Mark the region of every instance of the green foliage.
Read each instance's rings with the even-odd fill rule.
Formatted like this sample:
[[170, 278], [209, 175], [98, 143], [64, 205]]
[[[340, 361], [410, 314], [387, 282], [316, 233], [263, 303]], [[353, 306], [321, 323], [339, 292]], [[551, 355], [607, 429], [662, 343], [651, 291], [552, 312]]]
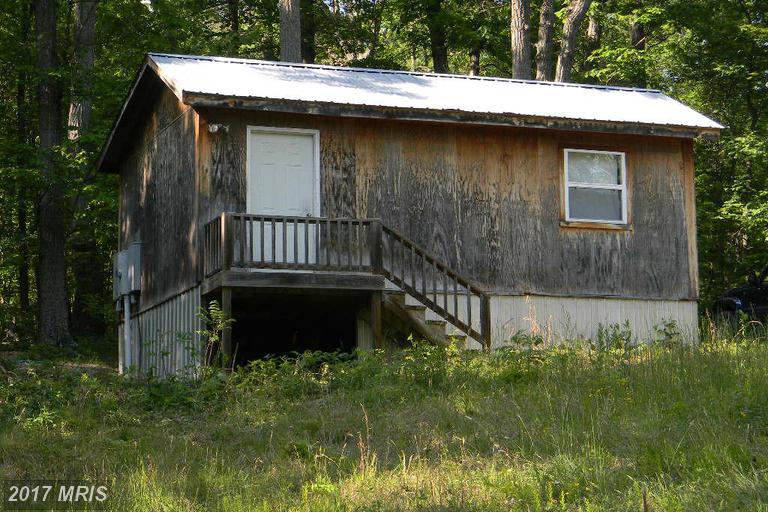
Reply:
[[[728, 126], [721, 140], [696, 142], [698, 230], [701, 284], [704, 307], [716, 296], [768, 264], [768, 131], [765, 71], [768, 67], [768, 7], [763, 0], [622, 0], [593, 2], [588, 16], [601, 26], [599, 45], [587, 39], [582, 29], [574, 61], [574, 81], [659, 88]], [[98, 3], [93, 84], [89, 91], [80, 87], [80, 71], [73, 66], [72, 3], [59, 2], [59, 50], [65, 109], [72, 98], [90, 97], [94, 106], [91, 128], [77, 142], [65, 141], [57, 152], [65, 186], [70, 300], [79, 302], [75, 312], [99, 319], [103, 330], [111, 333], [115, 315], [110, 303], [110, 257], [116, 246], [117, 184], [114, 176], [94, 176], [94, 163], [146, 51], [227, 55], [272, 59], [278, 56], [279, 17], [275, 0], [213, 2], [208, 0], [152, 1], [117, 0]], [[0, 14], [0, 120], [5, 128], [0, 137], [0, 208], [5, 213], [0, 228], [0, 340], [11, 341], [28, 337], [35, 329], [37, 225], [34, 212], [37, 196], [46, 186], [39, 173], [36, 132], [34, 20], [30, 0], [9, 0]], [[302, 0], [306, 43], [314, 47], [314, 60], [323, 63], [428, 71], [432, 67], [425, 0]], [[470, 50], [480, 49], [482, 75], [509, 75], [509, 3], [499, 0], [462, 1], [442, 0], [438, 20], [445, 25], [451, 72], [468, 73]], [[75, 273], [85, 260], [101, 284], [101, 290], [82, 295]], [[30, 305], [22, 305], [20, 271], [28, 264]], [[630, 46], [630, 29], [640, 26], [645, 36], [642, 46]], [[540, 2], [532, 2], [531, 35], [535, 43]], [[557, 1], [554, 9], [561, 21], [568, 3]], [[555, 52], [561, 23], [555, 23]], [[76, 328], [82, 324], [80, 317], [72, 320]]]
[[[0, 472], [21, 477], [85, 478], [107, 482], [116, 493], [116, 510], [518, 510], [639, 510], [644, 491], [652, 510], [759, 510], [768, 498], [768, 384], [764, 376], [768, 353], [765, 337], [733, 342], [716, 331], [699, 347], [660, 343], [616, 349], [588, 343], [549, 348], [506, 348], [488, 355], [420, 344], [398, 353], [364, 352], [354, 358], [341, 354], [308, 353], [259, 361], [229, 374], [212, 371], [199, 380], [140, 381], [120, 378], [111, 370], [95, 363], [35, 360], [24, 353], [0, 360]], [[626, 340], [622, 326], [606, 327], [611, 336]], [[673, 325], [659, 328], [674, 338]]]
[[[215, 355], [222, 355], [220, 350], [222, 335], [224, 330], [230, 328], [232, 324], [235, 320], [227, 315], [221, 308], [218, 302], [214, 300], [209, 303], [208, 308], [200, 308], [198, 315], [205, 329], [196, 332], [206, 343], [204, 361], [211, 361]], [[221, 366], [229, 366], [229, 361], [222, 361]]]

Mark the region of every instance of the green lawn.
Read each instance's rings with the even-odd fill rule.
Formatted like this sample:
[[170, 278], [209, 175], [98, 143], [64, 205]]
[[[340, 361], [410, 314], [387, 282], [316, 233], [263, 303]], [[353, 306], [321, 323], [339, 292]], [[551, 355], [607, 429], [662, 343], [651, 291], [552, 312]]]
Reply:
[[760, 341], [707, 342], [696, 348], [660, 344], [633, 349], [595, 349], [584, 343], [568, 348], [502, 350], [490, 355], [419, 346], [389, 357], [368, 354], [352, 361], [330, 354], [308, 354], [294, 361], [262, 361], [230, 376], [214, 374], [198, 382], [131, 382], [118, 377], [110, 368], [61, 361], [25, 363], [23, 355], [2, 359], [0, 399], [0, 478], [61, 478], [106, 481], [115, 494], [114, 510], [500, 510], [642, 510], [645, 493], [647, 510], [768, 510], [768, 345]]

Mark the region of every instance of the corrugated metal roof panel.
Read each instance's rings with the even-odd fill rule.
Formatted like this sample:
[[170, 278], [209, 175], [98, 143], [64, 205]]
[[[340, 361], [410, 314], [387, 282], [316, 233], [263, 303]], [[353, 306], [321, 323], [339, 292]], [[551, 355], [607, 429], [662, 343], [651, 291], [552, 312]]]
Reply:
[[677, 101], [655, 90], [489, 78], [283, 63], [254, 60], [161, 54], [149, 54], [161, 77], [179, 94], [193, 93], [242, 98], [254, 98], [391, 108], [462, 112], [529, 117], [621, 123], [635, 123], [660, 126], [715, 130], [722, 129], [721, 125]]

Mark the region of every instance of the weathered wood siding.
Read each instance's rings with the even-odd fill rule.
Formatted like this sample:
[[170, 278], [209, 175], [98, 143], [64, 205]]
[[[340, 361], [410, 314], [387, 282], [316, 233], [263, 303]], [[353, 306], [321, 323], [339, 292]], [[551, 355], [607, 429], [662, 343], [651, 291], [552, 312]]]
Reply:
[[120, 167], [120, 250], [135, 241], [141, 242], [142, 262], [142, 285], [140, 309], [144, 310], [196, 284], [197, 280], [196, 212], [197, 204], [195, 162], [195, 131], [197, 124], [197, 114], [183, 104], [167, 89], [163, 87], [162, 92], [147, 109], [146, 117], [138, 121], [137, 136]]
[[[565, 296], [606, 296], [647, 299], [692, 299], [698, 295], [696, 264], [692, 155], [690, 141], [672, 138], [566, 132], [484, 126], [337, 118], [231, 110], [201, 111], [198, 145], [198, 165], [201, 187], [200, 223], [205, 222], [223, 211], [245, 211], [246, 129], [248, 125], [320, 129], [322, 215], [379, 217], [491, 290], [501, 294], [535, 294]], [[631, 230], [622, 231], [561, 227], [562, 148], [571, 146], [627, 151]], [[226, 124], [229, 132], [209, 134], [205, 122]]]

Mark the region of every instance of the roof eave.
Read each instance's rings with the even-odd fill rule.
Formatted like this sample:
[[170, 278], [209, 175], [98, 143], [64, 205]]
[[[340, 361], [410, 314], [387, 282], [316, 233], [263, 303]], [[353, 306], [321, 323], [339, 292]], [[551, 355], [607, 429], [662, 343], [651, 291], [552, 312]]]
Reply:
[[240, 109], [330, 116], [455, 123], [509, 126], [524, 128], [568, 130], [676, 137], [693, 139], [699, 137], [710, 139], [719, 137], [721, 128], [707, 127], [677, 126], [575, 119], [555, 118], [449, 110], [435, 110], [371, 106], [310, 101], [285, 100], [270, 98], [248, 97], [239, 97], [197, 92], [182, 91], [182, 101], [194, 108], [217, 108]]
[[104, 166], [114, 142], [116, 133], [124, 118], [129, 105], [137, 90], [140, 82], [146, 72], [150, 58], [147, 56], [137, 72], [130, 89], [123, 102], [120, 110], [112, 125], [109, 135], [102, 147], [96, 167], [97, 173], [106, 172]]
[[132, 106], [139, 90], [142, 80], [149, 71], [153, 72], [181, 101], [182, 97], [181, 92], [169, 78], [163, 75], [159, 67], [152, 59], [150, 54], [146, 54], [144, 60], [138, 70], [127, 95], [122, 104], [120, 111], [113, 124], [108, 137], [102, 148], [96, 167], [97, 173], [110, 172], [110, 170], [105, 168], [109, 156], [114, 146], [116, 134], [123, 123], [130, 106]]

